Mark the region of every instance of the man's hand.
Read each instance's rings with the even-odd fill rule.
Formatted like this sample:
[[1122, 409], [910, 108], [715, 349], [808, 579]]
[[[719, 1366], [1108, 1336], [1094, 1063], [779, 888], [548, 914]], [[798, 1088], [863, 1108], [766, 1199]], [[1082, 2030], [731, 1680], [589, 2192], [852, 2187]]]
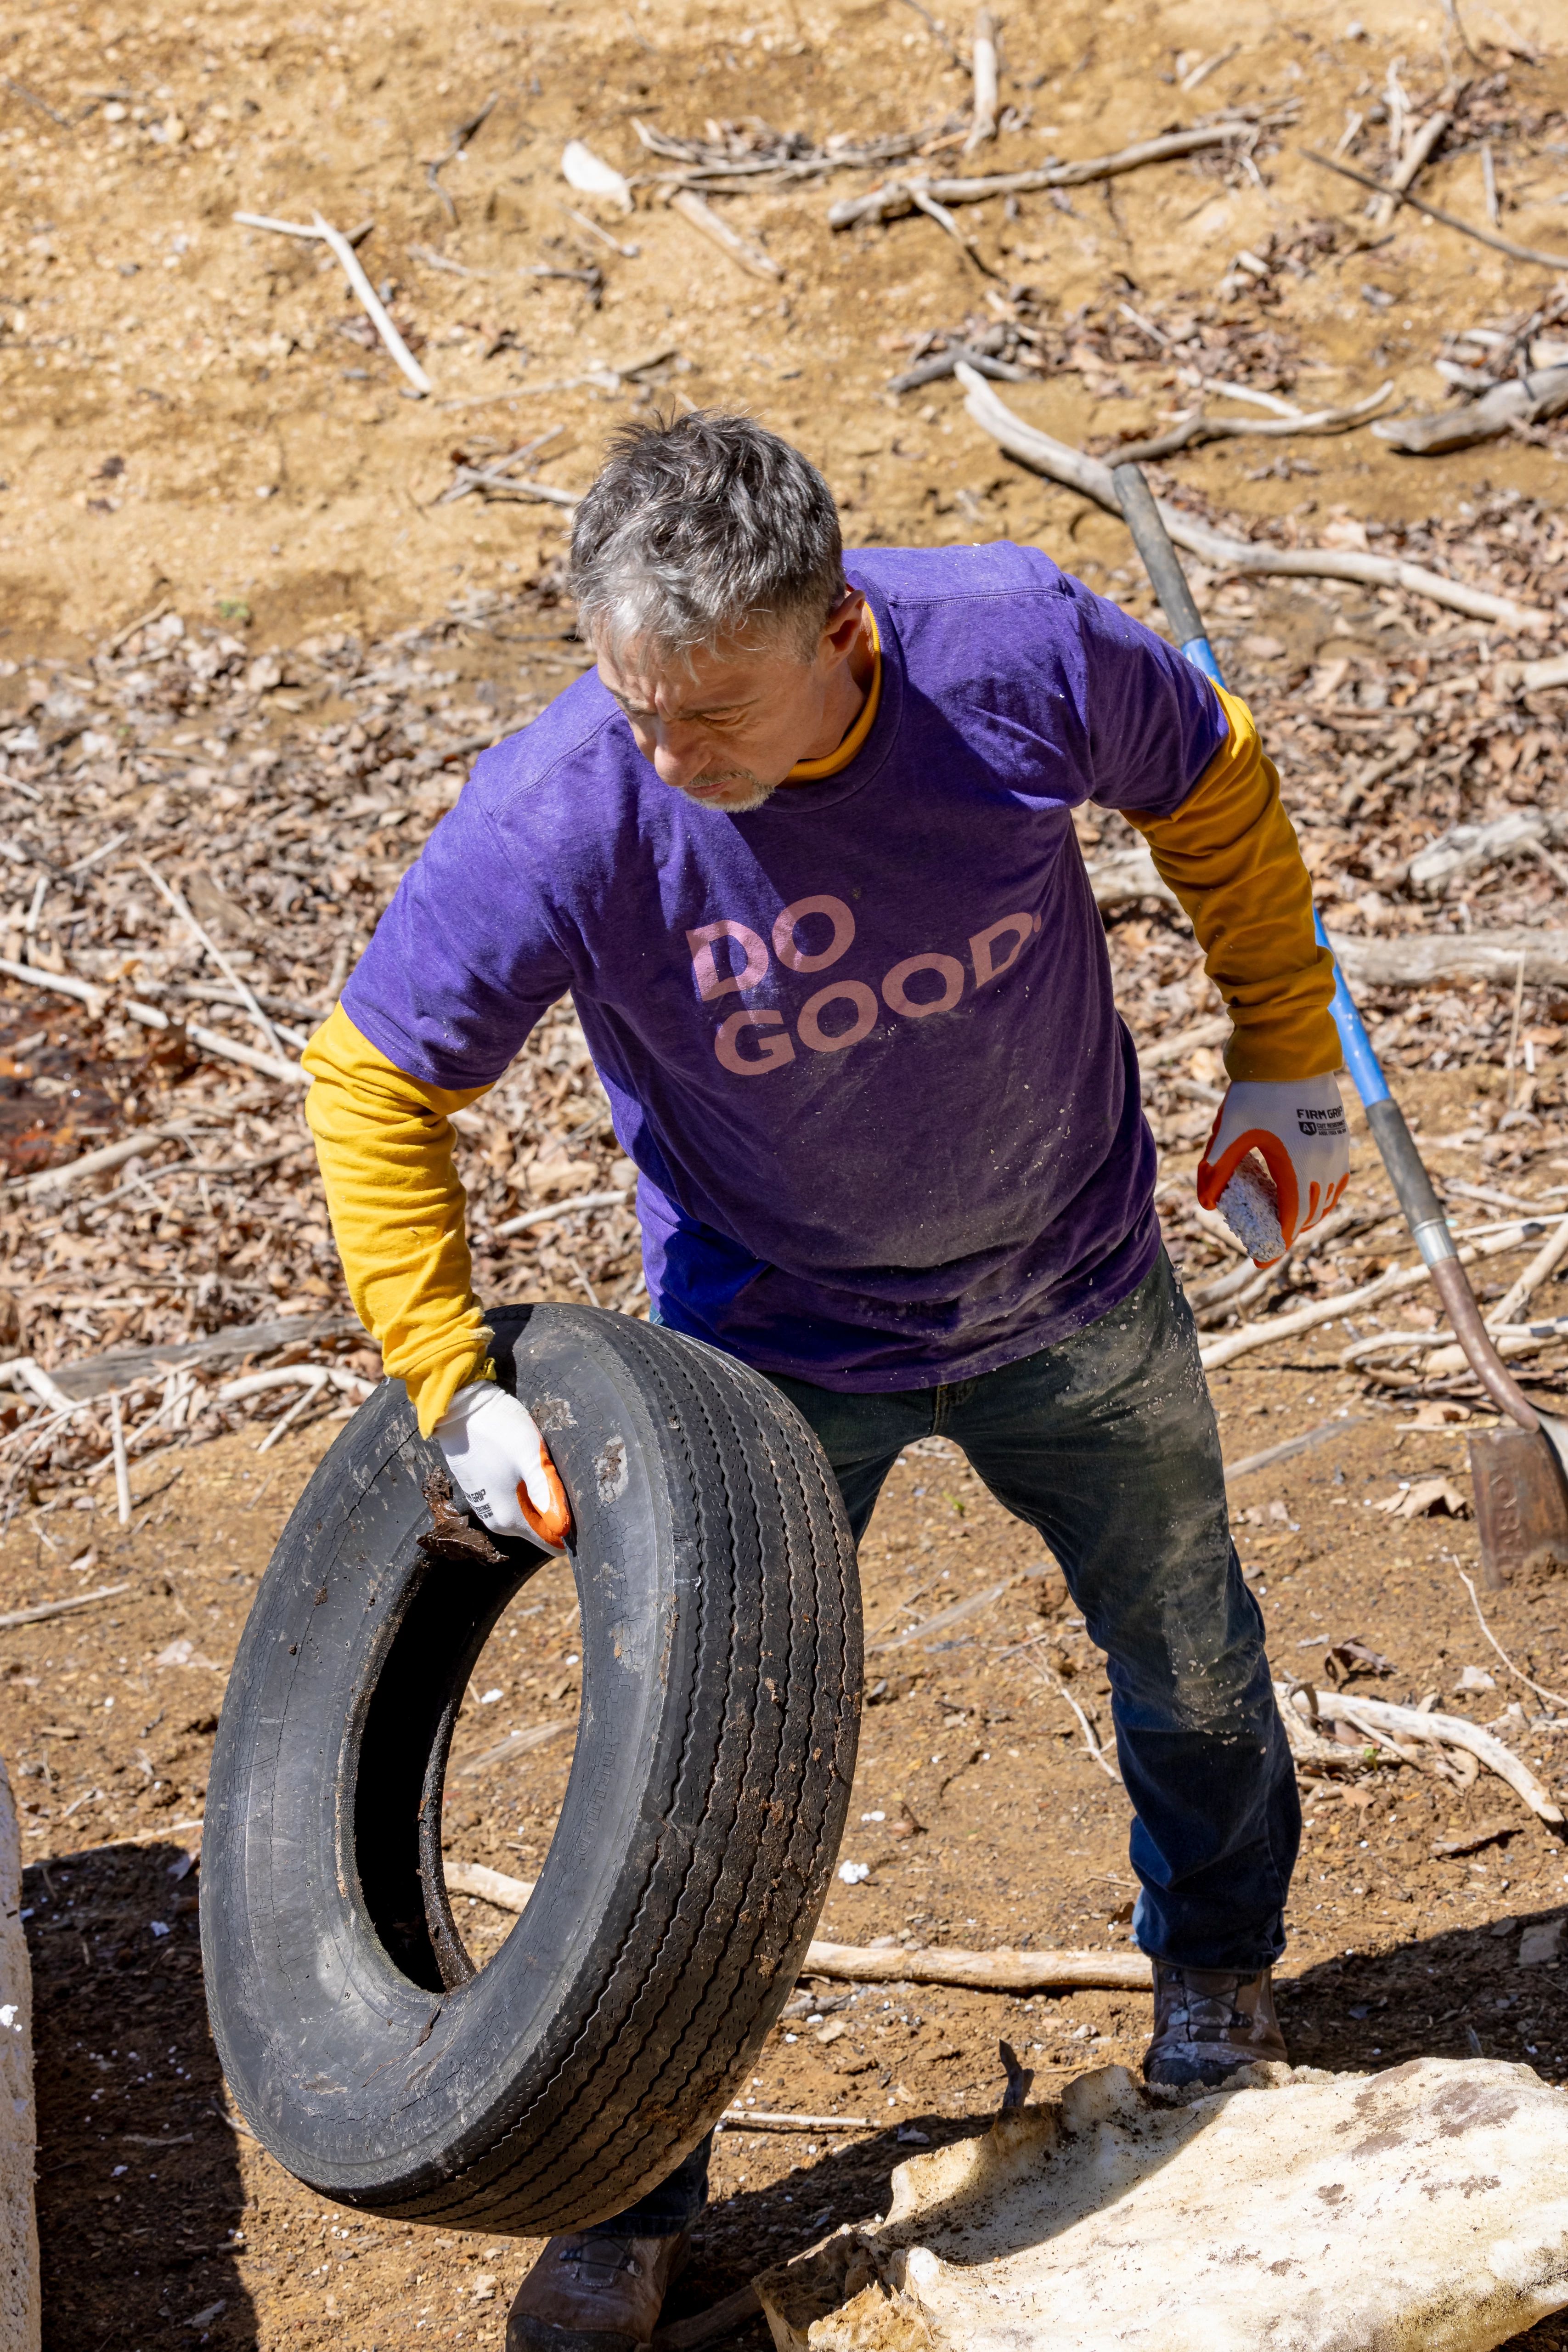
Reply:
[[452, 1475], [469, 1506], [493, 1533], [522, 1536], [559, 1553], [572, 1527], [570, 1504], [538, 1429], [526, 1407], [491, 1380], [475, 1381], [457, 1391], [434, 1433]]
[[[1344, 1113], [1336, 1077], [1324, 1075], [1298, 1082], [1232, 1082], [1218, 1111], [1196, 1177], [1198, 1199], [1206, 1209], [1219, 1208], [1260, 1267], [1272, 1263], [1301, 1235], [1335, 1207], [1349, 1180], [1349, 1151]], [[1249, 1187], [1241, 1165], [1254, 1150], [1262, 1158], [1276, 1190], [1279, 1239], [1275, 1242], [1264, 1202], [1244, 1198]]]

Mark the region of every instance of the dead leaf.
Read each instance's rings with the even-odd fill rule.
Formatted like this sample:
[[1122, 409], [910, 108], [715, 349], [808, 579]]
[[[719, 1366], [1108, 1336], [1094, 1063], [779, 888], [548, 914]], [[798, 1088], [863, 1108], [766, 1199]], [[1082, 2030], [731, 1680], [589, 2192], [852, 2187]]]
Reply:
[[1437, 1475], [1415, 1482], [1406, 1489], [1379, 1502], [1375, 1508], [1408, 1520], [1422, 1517], [1448, 1516], [1456, 1518], [1469, 1517], [1470, 1503], [1446, 1476]]

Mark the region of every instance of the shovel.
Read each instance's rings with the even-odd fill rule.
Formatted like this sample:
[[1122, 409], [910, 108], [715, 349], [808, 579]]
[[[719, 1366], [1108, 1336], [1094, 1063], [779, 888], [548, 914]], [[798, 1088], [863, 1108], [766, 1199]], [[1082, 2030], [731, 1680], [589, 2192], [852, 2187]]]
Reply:
[[[1389, 1089], [1343, 976], [1337, 966], [1332, 1010], [1347, 1067], [1414, 1240], [1472, 1370], [1511, 1425], [1470, 1435], [1469, 1442], [1485, 1584], [1494, 1589], [1547, 1561], [1568, 1562], [1568, 1423], [1534, 1406], [1508, 1370], [1485, 1324], [1433, 1185], [1400, 1108]], [[1111, 478], [1124, 519], [1184, 656], [1217, 684], [1225, 683], [1174, 545], [1139, 467], [1128, 463], [1114, 468]], [[1316, 939], [1328, 945], [1321, 917], [1313, 916]]]

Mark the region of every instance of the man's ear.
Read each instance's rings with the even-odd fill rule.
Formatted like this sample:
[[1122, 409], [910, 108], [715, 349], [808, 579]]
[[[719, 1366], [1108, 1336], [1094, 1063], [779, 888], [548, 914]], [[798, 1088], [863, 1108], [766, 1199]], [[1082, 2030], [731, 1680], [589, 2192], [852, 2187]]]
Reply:
[[866, 602], [862, 592], [852, 589], [829, 615], [825, 624], [820, 646], [821, 656], [829, 663], [847, 657], [853, 646], [860, 631]]

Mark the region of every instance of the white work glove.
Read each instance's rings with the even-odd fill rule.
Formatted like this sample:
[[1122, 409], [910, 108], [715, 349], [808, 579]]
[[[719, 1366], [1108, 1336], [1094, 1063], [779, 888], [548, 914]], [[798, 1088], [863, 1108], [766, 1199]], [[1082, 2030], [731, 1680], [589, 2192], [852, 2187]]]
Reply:
[[1233, 1081], [1218, 1111], [1197, 1173], [1197, 1198], [1204, 1208], [1218, 1210], [1260, 1268], [1274, 1263], [1300, 1235], [1312, 1227], [1337, 1204], [1349, 1180], [1349, 1153], [1346, 1124], [1337, 1078], [1329, 1074], [1296, 1082]]
[[454, 1480], [470, 1507], [492, 1533], [524, 1537], [556, 1553], [562, 1551], [572, 1524], [570, 1504], [538, 1426], [525, 1407], [493, 1381], [480, 1380], [460, 1388], [434, 1433]]

